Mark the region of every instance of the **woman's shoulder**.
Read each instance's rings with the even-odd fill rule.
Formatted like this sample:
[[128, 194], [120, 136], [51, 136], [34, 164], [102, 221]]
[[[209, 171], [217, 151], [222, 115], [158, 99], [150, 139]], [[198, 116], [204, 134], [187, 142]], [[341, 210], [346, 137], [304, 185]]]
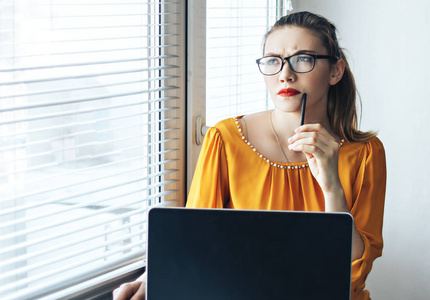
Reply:
[[376, 135], [371, 138], [370, 139], [367, 143], [368, 147], [370, 147], [376, 149], [380, 149], [384, 150], [384, 147], [382, 142]]
[[344, 143], [341, 150], [341, 154], [343, 152], [345, 157], [348, 157], [348, 159], [356, 159], [358, 164], [360, 164], [360, 161], [367, 161], [369, 158], [377, 160], [385, 160], [385, 150], [382, 141], [375, 135], [371, 137], [366, 141], [362, 142], [354, 142]]
[[375, 135], [369, 139], [370, 140], [366, 142], [366, 157], [371, 157], [377, 160], [382, 161], [382, 159], [385, 163], [385, 150], [382, 141]]
[[220, 130], [220, 129], [229, 128], [233, 126], [232, 124], [233, 124], [236, 118], [238, 118], [243, 117], [242, 116], [238, 117], [232, 117], [224, 119], [219, 121], [214, 125], [209, 128], [214, 128]]
[[214, 126], [209, 127], [205, 135], [205, 139], [218, 139], [224, 143], [233, 140], [237, 137], [238, 133], [240, 134], [242, 130], [239, 121], [242, 116], [234, 117], [227, 118], [217, 122]]
[[352, 147], [355, 148], [360, 151], [373, 152], [380, 152], [380, 151], [384, 152], [384, 147], [382, 141], [375, 135], [371, 136], [367, 141], [363, 142], [353, 142], [350, 144], [354, 146]]
[[262, 121], [267, 112], [263, 111], [264, 112], [259, 112], [246, 115], [241, 115], [228, 118], [222, 120], [218, 122], [210, 128], [214, 131], [221, 133], [235, 131], [233, 132], [239, 131], [239, 132], [243, 131], [246, 136], [247, 123], [257, 123]]
[[266, 111], [263, 111], [254, 113], [251, 114], [234, 116], [222, 120], [217, 122], [213, 127], [217, 128], [226, 126], [231, 125], [231, 122], [238, 121], [246, 121], [246, 122], [250, 121], [252, 122], [262, 120], [266, 116], [268, 112]]
[[216, 134], [224, 135], [228, 133], [230, 133], [230, 134], [239, 128], [237, 124], [239, 124], [239, 119], [243, 116], [238, 116], [240, 117], [233, 117], [227, 118], [217, 122], [215, 125], [211, 126], [208, 130], [209, 131]]
[[270, 111], [262, 111], [258, 112], [242, 116], [241, 117], [240, 119], [244, 122], [241, 123], [250, 123], [260, 125], [266, 122], [267, 122], [267, 116], [269, 112]]

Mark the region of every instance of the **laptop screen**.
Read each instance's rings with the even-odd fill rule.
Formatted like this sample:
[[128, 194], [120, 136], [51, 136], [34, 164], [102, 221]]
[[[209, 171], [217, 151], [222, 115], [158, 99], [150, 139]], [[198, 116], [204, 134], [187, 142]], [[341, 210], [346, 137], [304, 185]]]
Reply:
[[147, 300], [167, 299], [188, 300], [201, 299], [208, 300], [217, 299], [228, 300], [247, 299], [292, 299], [296, 300], [313, 299], [345, 300], [350, 298], [352, 236], [353, 218], [347, 213], [296, 212], [215, 209], [155, 208], [149, 211], [148, 237]]

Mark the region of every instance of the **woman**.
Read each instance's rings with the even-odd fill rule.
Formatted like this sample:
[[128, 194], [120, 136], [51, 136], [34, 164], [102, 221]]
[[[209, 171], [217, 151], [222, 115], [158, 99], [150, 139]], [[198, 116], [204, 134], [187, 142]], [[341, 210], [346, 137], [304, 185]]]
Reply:
[[[362, 132], [357, 129], [356, 92], [354, 80], [343, 52], [339, 47], [334, 26], [324, 18], [308, 12], [299, 12], [281, 18], [265, 36], [263, 55], [257, 62], [275, 107], [271, 110], [221, 121], [207, 132], [194, 176], [187, 203], [187, 207], [318, 211], [337, 212], [350, 212], [354, 218], [355, 225], [353, 236], [351, 299], [358, 300], [370, 299], [369, 292], [364, 290], [366, 278], [370, 271], [374, 260], [382, 254], [382, 226], [386, 179], [385, 153], [382, 144], [372, 132]], [[138, 281], [122, 287], [121, 299], [127, 299], [126, 294], [133, 295], [136, 290], [143, 297], [145, 286]], [[305, 125], [299, 126], [303, 93], [307, 94]]]

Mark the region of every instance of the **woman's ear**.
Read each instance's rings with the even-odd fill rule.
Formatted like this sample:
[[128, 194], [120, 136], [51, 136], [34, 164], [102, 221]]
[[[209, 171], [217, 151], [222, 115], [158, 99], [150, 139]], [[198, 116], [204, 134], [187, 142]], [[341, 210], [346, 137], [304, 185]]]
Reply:
[[343, 59], [339, 59], [332, 67], [331, 73], [330, 77], [331, 75], [330, 82], [329, 80], [330, 85], [336, 85], [342, 78], [344, 73], [345, 67], [345, 62]]

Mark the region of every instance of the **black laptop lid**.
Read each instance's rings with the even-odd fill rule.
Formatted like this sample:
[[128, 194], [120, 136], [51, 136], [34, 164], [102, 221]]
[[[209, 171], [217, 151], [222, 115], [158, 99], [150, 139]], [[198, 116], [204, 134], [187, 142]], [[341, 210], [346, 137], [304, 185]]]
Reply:
[[345, 300], [350, 298], [352, 230], [353, 222], [351, 215], [344, 213], [322, 213], [271, 211], [165, 208], [150, 209], [148, 232], [147, 300], [167, 299], [186, 300], [216, 300], [292, 299], [296, 300], [315, 299]]

